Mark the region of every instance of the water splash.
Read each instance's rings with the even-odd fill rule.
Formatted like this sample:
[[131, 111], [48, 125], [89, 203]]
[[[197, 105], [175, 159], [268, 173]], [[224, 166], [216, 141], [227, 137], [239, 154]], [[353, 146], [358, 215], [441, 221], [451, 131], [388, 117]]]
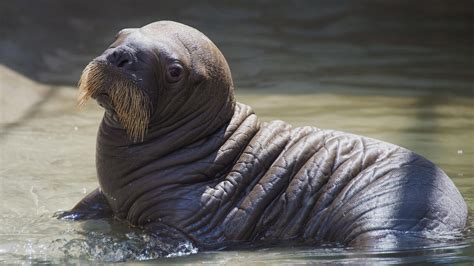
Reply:
[[122, 235], [112, 235], [99, 232], [87, 232], [84, 238], [80, 238], [69, 240], [60, 248], [64, 253], [67, 258], [107, 262], [140, 261], [156, 259], [164, 257], [168, 257], [183, 256], [197, 253], [198, 249], [189, 242], [182, 242], [178, 243], [164, 239], [158, 239], [148, 234], [133, 232]]
[[[0, 263], [22, 263], [26, 262], [35, 263], [64, 263], [105, 262], [142, 261], [168, 257], [186, 256], [197, 253], [198, 249], [189, 242], [174, 239], [166, 238], [161, 235], [157, 237], [136, 229], [131, 229], [119, 222], [106, 220], [98, 220], [82, 222], [68, 222], [56, 220], [49, 215], [45, 215], [38, 217], [29, 217], [20, 219], [14, 215], [9, 215], [8, 220], [18, 221], [9, 227], [0, 228]], [[0, 223], [3, 218], [8, 217], [0, 217]]]

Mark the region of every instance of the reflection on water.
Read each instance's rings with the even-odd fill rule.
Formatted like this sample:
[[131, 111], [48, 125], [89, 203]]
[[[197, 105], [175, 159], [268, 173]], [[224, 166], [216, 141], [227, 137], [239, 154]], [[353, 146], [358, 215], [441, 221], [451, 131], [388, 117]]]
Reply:
[[[74, 106], [75, 91], [67, 89], [56, 90], [52, 97], [37, 111], [32, 119], [2, 132], [1, 144], [1, 194], [0, 261], [26, 261], [83, 262], [87, 260], [115, 261], [149, 259], [166, 255], [169, 247], [160, 242], [141, 241], [148, 238], [138, 232], [129, 234], [127, 230], [103, 221], [80, 223], [57, 221], [51, 217], [55, 211], [68, 209], [87, 193], [97, 186], [94, 163], [95, 135], [102, 111], [92, 102], [82, 112]], [[474, 107], [472, 100], [457, 96], [429, 111], [424, 106], [417, 106], [418, 99], [414, 96], [392, 96], [348, 95], [324, 93], [291, 95], [265, 92], [242, 91], [237, 94], [239, 101], [252, 105], [259, 116], [264, 120], [283, 119], [295, 125], [310, 125], [340, 129], [390, 141], [414, 150], [437, 162], [453, 179], [471, 208], [474, 206], [474, 193], [472, 159], [474, 148], [471, 141], [473, 127], [472, 122]], [[166, 259], [170, 263], [212, 262], [217, 263], [270, 263], [281, 262], [290, 263], [315, 261], [348, 263], [379, 262], [416, 262], [420, 261], [443, 262], [465, 261], [474, 255], [472, 233], [468, 233], [467, 239], [442, 243], [421, 249], [399, 251], [389, 250], [369, 251], [338, 248], [300, 248], [294, 247], [199, 253], [185, 258]], [[184, 242], [178, 254], [192, 254], [196, 250]], [[423, 114], [433, 112], [435, 119]]]
[[[109, 43], [117, 30], [124, 27], [141, 25], [162, 18], [172, 18], [198, 27], [217, 43], [229, 61], [235, 80], [238, 101], [251, 105], [262, 120], [280, 119], [287, 121], [295, 126], [306, 125], [342, 130], [388, 141], [416, 151], [441, 166], [454, 181], [470, 208], [474, 208], [474, 99], [473, 94], [474, 70], [472, 24], [466, 23], [471, 16], [463, 1], [452, 2], [436, 1], [414, 5], [411, 1], [377, 1], [368, 5], [348, 1], [343, 4], [319, 1], [307, 6], [298, 1], [291, 1], [291, 7], [272, 1], [257, 1], [235, 4], [185, 2], [175, 1], [165, 8], [102, 1], [92, 9], [80, 1], [70, 1], [74, 9], [64, 7], [60, 1], [52, 1], [50, 6], [19, 0], [14, 4], [0, 3], [1, 17], [6, 19], [0, 30], [4, 39], [0, 40], [0, 254], [0, 262], [33, 262], [84, 263], [89, 260], [112, 261], [149, 259], [166, 255], [166, 243], [155, 242], [139, 232], [131, 232], [110, 221], [79, 223], [58, 221], [50, 217], [55, 211], [68, 209], [97, 186], [95, 174], [95, 136], [102, 111], [91, 103], [81, 112], [74, 105], [75, 91], [70, 88], [76, 83], [83, 66]], [[202, 252], [189, 256], [167, 259], [166, 263], [239, 263], [243, 264], [302, 263], [363, 263], [472, 262], [474, 255], [474, 235], [468, 227], [465, 240], [453, 240], [413, 250], [358, 250], [335, 247], [296, 247], [252, 248], [235, 251]], [[194, 247], [183, 243], [175, 255], [195, 253]], [[113, 15], [118, 5], [137, 13], [122, 12], [120, 17]]]

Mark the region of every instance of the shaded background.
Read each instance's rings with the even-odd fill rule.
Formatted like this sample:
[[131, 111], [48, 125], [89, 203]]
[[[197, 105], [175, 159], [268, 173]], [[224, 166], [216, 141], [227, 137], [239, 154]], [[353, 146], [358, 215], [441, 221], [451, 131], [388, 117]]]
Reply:
[[347, 88], [351, 89], [377, 87], [377, 92], [404, 87], [415, 90], [420, 89], [439, 90], [443, 93], [473, 94], [474, 44], [473, 20], [474, 16], [473, 1], [460, 0], [454, 1], [363, 1], [203, 1], [125, 1], [121, 0], [91, 1], [73, 0], [67, 1], [17, 0], [0, 2], [0, 63], [37, 81], [50, 84], [75, 85], [82, 69], [90, 59], [101, 53], [112, 41], [114, 36], [120, 29], [128, 27], [139, 27], [151, 22], [164, 19], [179, 21], [201, 30], [218, 45], [228, 60], [232, 70], [237, 88], [259, 89], [276, 87], [285, 90], [301, 89], [318, 90]]

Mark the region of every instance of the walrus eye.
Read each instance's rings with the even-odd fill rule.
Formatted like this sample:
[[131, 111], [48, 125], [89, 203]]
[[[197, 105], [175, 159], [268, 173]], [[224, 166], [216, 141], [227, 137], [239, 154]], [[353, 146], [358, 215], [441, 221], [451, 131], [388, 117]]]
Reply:
[[176, 82], [180, 80], [183, 72], [183, 68], [180, 64], [176, 63], [174, 63], [169, 66], [168, 65], [167, 74], [167, 81], [171, 83], [172, 83]]

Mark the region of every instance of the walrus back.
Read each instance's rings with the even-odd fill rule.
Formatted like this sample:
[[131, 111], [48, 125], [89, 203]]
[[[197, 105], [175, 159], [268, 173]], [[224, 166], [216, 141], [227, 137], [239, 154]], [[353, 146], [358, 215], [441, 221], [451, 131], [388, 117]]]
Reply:
[[[232, 180], [239, 189], [237, 200], [230, 204], [232, 207], [222, 221], [220, 239], [253, 241], [266, 240], [299, 240], [350, 244], [393, 238], [399, 239], [418, 238], [439, 233], [462, 230], [465, 225], [467, 214], [467, 207], [459, 192], [446, 174], [432, 163], [417, 154], [397, 146], [372, 139], [336, 131], [322, 130], [312, 127], [292, 128], [281, 120], [264, 123], [250, 142], [228, 176], [222, 182]], [[237, 175], [241, 178], [233, 179]]]

